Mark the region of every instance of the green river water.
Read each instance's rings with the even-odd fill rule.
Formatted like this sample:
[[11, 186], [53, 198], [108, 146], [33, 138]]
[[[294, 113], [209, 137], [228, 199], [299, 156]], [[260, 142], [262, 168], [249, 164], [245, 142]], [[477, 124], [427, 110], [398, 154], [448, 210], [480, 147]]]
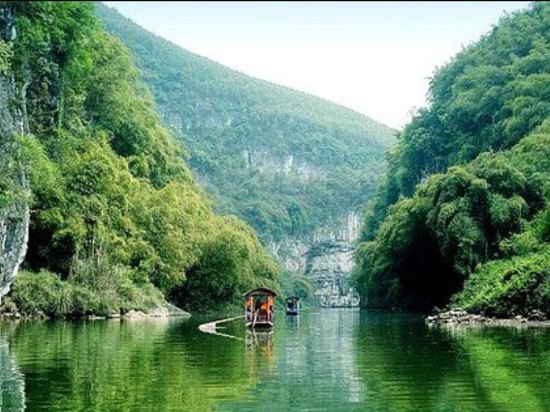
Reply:
[[204, 334], [197, 329], [199, 324], [213, 319], [200, 318], [160, 320], [1, 323], [0, 331], [0, 411], [7, 411], [293, 411], [550, 411], [550, 328], [486, 328], [450, 329], [426, 326], [420, 316], [342, 309], [327, 309], [303, 314], [295, 318], [285, 317], [280, 311], [272, 335], [247, 333], [240, 320], [231, 323], [222, 331], [239, 339]]

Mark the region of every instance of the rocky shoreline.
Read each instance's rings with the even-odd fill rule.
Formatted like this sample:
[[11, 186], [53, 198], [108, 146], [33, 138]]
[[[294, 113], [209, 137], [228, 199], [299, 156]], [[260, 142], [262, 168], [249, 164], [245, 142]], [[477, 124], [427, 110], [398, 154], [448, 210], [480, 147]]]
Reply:
[[[150, 319], [159, 318], [184, 317], [190, 317], [191, 314], [167, 302], [164, 302], [158, 306], [149, 310], [145, 311], [131, 310], [125, 313], [113, 313], [106, 315], [87, 315], [77, 319], [92, 320], [120, 319], [125, 320]], [[30, 315], [22, 314], [17, 311], [6, 311], [0, 313], [0, 320], [54, 320], [42, 312]]]
[[543, 312], [536, 310], [531, 311], [526, 317], [519, 315], [512, 318], [500, 318], [490, 317], [478, 314], [471, 314], [459, 308], [449, 310], [440, 312], [430, 316], [426, 317], [425, 322], [429, 325], [445, 325], [454, 326], [461, 325], [484, 326], [531, 326], [535, 327], [540, 326], [550, 327], [550, 320]]

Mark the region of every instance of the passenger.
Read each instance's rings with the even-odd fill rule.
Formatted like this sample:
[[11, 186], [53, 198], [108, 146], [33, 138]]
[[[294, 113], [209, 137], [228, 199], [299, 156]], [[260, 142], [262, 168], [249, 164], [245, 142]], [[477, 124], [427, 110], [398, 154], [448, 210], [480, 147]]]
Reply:
[[247, 299], [246, 306], [246, 315], [248, 320], [252, 319], [252, 315], [253, 299], [254, 298], [250, 297]]
[[267, 300], [267, 314], [268, 320], [272, 320], [273, 315], [272, 310], [273, 312], [273, 301], [272, 297], [269, 296]]

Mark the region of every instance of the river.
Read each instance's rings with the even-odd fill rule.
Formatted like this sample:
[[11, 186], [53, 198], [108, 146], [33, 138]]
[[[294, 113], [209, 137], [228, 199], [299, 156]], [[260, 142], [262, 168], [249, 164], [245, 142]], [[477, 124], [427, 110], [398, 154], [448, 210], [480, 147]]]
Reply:
[[198, 324], [212, 319], [201, 318], [158, 320], [55, 322], [0, 323], [0, 411], [263, 411], [550, 411], [550, 328], [447, 328], [425, 325], [421, 316], [345, 309], [322, 309], [291, 318], [279, 313], [273, 334], [248, 334], [239, 320], [231, 323], [222, 331], [239, 339], [205, 334], [198, 330]]

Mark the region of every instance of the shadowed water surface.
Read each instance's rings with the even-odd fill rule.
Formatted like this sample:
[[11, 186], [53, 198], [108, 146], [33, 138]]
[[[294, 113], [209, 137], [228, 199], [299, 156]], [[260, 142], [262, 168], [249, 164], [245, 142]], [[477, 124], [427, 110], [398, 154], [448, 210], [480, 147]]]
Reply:
[[550, 329], [539, 328], [446, 329], [426, 326], [421, 317], [403, 314], [329, 309], [285, 318], [280, 312], [272, 334], [248, 334], [239, 320], [221, 330], [240, 339], [233, 339], [201, 333], [197, 328], [200, 323], [210, 320], [197, 317], [189, 319], [125, 321], [4, 323], [0, 325], [0, 409], [4, 411], [37, 410], [60, 411], [281, 411], [291, 410], [304, 411], [550, 411]]

